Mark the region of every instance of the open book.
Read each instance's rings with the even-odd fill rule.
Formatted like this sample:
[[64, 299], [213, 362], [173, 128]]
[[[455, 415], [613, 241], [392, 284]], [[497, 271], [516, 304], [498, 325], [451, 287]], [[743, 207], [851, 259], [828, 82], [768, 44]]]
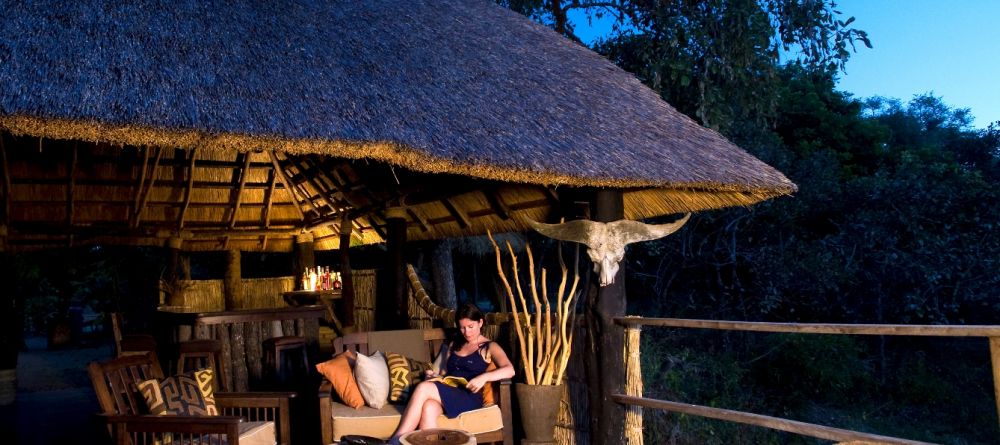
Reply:
[[464, 378], [455, 376], [445, 376], [441, 377], [434, 377], [426, 380], [432, 382], [440, 382], [453, 387], [458, 387], [465, 388], [468, 383], [468, 380]]

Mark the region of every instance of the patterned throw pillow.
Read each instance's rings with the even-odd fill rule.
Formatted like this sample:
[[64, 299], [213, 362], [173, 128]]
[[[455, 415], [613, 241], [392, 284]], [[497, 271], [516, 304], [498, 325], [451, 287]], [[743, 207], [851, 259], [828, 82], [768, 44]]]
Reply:
[[389, 401], [396, 403], [405, 403], [408, 399], [413, 385], [420, 380], [426, 370], [430, 369], [431, 365], [428, 363], [410, 359], [400, 354], [387, 352], [386, 359], [388, 365], [390, 378], [390, 388]]
[[195, 372], [178, 375], [158, 381], [154, 379], [143, 381], [137, 385], [138, 390], [142, 395], [150, 414], [159, 415], [182, 415], [215, 416], [219, 414], [214, 398], [213, 384], [214, 372], [210, 369], [204, 369]]

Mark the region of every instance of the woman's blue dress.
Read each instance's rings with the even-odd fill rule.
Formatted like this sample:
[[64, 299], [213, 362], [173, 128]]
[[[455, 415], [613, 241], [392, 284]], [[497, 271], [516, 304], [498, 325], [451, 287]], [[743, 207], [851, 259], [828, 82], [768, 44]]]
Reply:
[[[449, 418], [455, 418], [461, 413], [484, 407], [482, 390], [474, 393], [463, 387], [453, 387], [440, 382], [435, 382], [438, 389], [445, 415]], [[489, 341], [480, 345], [478, 352], [465, 356], [459, 356], [452, 351], [449, 355], [446, 366], [446, 375], [461, 377], [469, 380], [486, 372], [489, 364], [485, 358], [488, 354]]]

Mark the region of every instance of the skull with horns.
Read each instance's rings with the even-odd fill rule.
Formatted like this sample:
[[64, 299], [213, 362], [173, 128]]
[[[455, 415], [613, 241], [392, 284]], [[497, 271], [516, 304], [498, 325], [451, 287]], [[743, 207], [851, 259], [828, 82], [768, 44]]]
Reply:
[[587, 220], [578, 220], [557, 224], [546, 224], [528, 220], [529, 224], [538, 232], [552, 239], [581, 243], [586, 245], [588, 255], [593, 263], [595, 273], [599, 274], [601, 287], [612, 284], [620, 263], [624, 256], [626, 245], [637, 242], [655, 240], [671, 234], [680, 229], [690, 218], [690, 212], [682, 218], [672, 223], [656, 225], [652, 225], [630, 220], [621, 220], [608, 223], [604, 223]]

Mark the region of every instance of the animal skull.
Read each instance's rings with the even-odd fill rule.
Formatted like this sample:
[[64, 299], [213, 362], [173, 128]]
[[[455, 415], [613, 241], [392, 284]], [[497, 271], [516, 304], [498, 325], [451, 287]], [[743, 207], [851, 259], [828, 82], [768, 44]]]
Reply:
[[594, 272], [599, 274], [601, 287], [612, 284], [620, 263], [624, 256], [626, 245], [637, 242], [659, 239], [677, 231], [689, 220], [690, 212], [682, 218], [672, 223], [657, 225], [652, 225], [630, 220], [621, 220], [608, 223], [604, 223], [587, 220], [577, 220], [559, 224], [546, 224], [528, 220], [529, 224], [538, 232], [553, 239], [582, 243], [588, 247], [587, 252], [594, 266]]

